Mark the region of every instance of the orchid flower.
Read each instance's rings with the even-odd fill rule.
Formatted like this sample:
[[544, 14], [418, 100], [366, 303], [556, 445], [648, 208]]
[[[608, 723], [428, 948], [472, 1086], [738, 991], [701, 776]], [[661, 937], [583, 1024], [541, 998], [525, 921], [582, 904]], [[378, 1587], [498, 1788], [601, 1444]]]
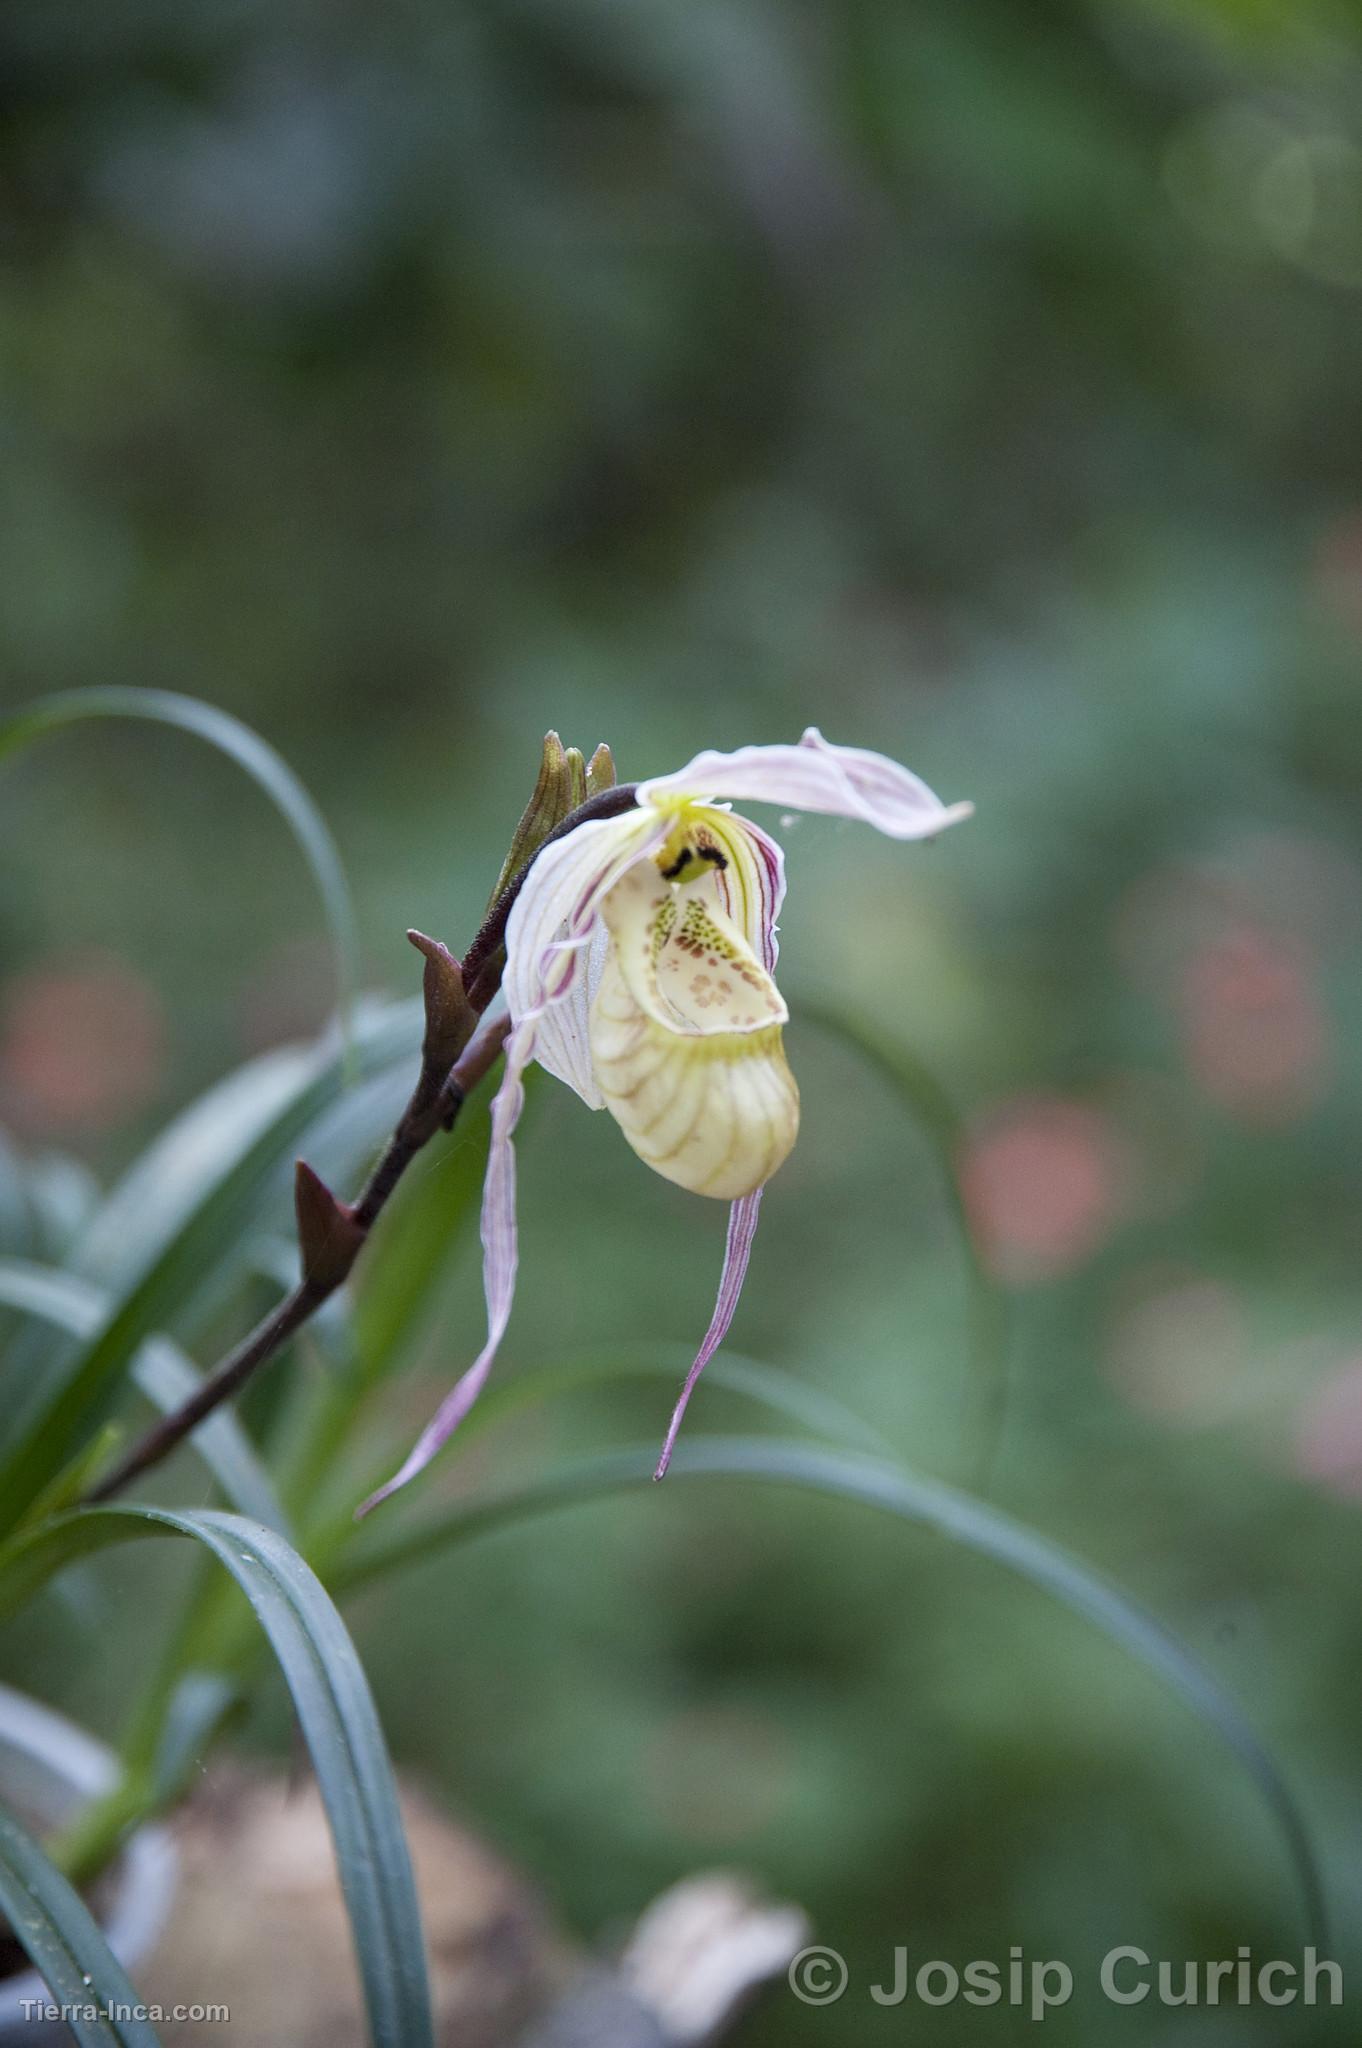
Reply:
[[812, 727], [797, 745], [749, 746], [732, 753], [702, 752], [678, 772], [638, 784], [633, 809], [578, 824], [535, 857], [508, 920], [503, 984], [510, 1016], [503, 1078], [495, 1101], [481, 1220], [488, 1330], [484, 1348], [447, 1396], [397, 1474], [365, 1503], [366, 1510], [407, 1483], [435, 1456], [471, 1408], [487, 1377], [510, 1317], [518, 1259], [513, 1136], [524, 1101], [523, 1072], [533, 1060], [571, 1087], [591, 1109], [607, 1108], [635, 1153], [656, 1172], [692, 1192], [731, 1204], [722, 1278], [712, 1319], [677, 1401], [654, 1477], [663, 1477], [693, 1385], [727, 1333], [745, 1277], [763, 1189], [796, 1142], [800, 1098], [781, 1043], [788, 1012], [775, 982], [777, 922], [785, 889], [782, 850], [766, 832], [728, 807], [734, 799], [857, 819], [898, 840], [925, 839], [971, 814], [969, 803], [945, 806], [916, 776], [884, 755], [831, 745]]

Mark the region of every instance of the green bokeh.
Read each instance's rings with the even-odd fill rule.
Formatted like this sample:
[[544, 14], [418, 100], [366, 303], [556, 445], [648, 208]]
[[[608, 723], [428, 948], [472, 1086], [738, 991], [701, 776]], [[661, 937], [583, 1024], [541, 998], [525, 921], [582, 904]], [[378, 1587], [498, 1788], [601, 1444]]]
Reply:
[[[107, 682], [191, 691], [250, 720], [294, 763], [327, 813], [354, 881], [370, 983], [415, 988], [408, 924], [463, 942], [477, 920], [550, 724], [635, 775], [805, 726], [903, 758], [978, 819], [926, 851], [811, 819], [791, 827], [782, 963], [805, 1131], [770, 1195], [734, 1342], [838, 1393], [921, 1467], [978, 1484], [986, 1407], [969, 1343], [968, 1274], [937, 1155], [892, 1089], [799, 1010], [843, 1006], [916, 1054], [964, 1115], [975, 1198], [997, 1204], [1009, 1301], [1010, 1398], [987, 1484], [1147, 1601], [1212, 1665], [1286, 1764], [1321, 1845], [1346, 1961], [1362, 1907], [1359, 1625], [1362, 886], [1356, 800], [1362, 761], [1362, 29], [1344, 7], [758, 0], [412, 0], [384, 9], [230, 0], [10, 0], [0, 24], [0, 702]], [[1052, 2044], [1350, 2043], [1349, 2013], [1112, 2009], [1095, 1989], [1101, 1954], [1123, 1941], [1169, 1957], [1297, 1954], [1303, 1933], [1281, 1848], [1228, 1757], [1134, 1665], [993, 1568], [834, 1504], [715, 1484], [618, 1500], [487, 1539], [355, 1608], [394, 1747], [536, 1876], [574, 1930], [598, 1938], [682, 1872], [733, 1862], [804, 1905], [853, 1967], [853, 1991], [823, 2013], [778, 1996], [745, 2027], [751, 2048], [1031, 2039], [1024, 2013], [873, 2005], [897, 1942], [916, 1959], [1063, 1957], [1079, 1991], [1039, 2032]], [[0, 1101], [26, 1146], [61, 1145], [110, 1174], [171, 1108], [260, 1045], [319, 1025], [334, 997], [307, 874], [257, 793], [189, 739], [133, 726], [74, 731], [7, 772], [0, 801]], [[606, 1120], [546, 1087], [522, 1153], [522, 1287], [501, 1370], [705, 1326], [723, 1217], [645, 1175]], [[12, 1019], [46, 977], [114, 960], [164, 1019], [144, 1085], [71, 1124], [18, 1098]], [[478, 1472], [662, 1430], [665, 1393], [646, 1384], [478, 1443]], [[477, 1344], [482, 1308], [470, 1245], [400, 1403], [413, 1428]], [[32, 1682], [68, 1688], [55, 1639], [37, 1638]], [[694, 1426], [743, 1418], [731, 1395], [701, 1390]], [[113, 1727], [118, 1703], [87, 1679], [76, 1704]]]

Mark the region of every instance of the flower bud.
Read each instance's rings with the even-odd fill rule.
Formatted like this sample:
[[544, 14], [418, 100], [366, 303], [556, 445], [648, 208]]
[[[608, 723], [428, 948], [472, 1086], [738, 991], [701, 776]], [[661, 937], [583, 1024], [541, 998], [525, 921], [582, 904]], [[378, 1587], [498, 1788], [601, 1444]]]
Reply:
[[587, 775], [585, 758], [580, 749], [571, 746], [565, 752], [568, 775], [569, 810], [574, 810], [587, 800]]
[[[585, 771], [579, 750], [565, 750], [557, 731], [550, 731], [544, 738], [539, 773], [535, 788], [518, 824], [490, 901], [494, 905], [506, 888], [535, 855], [558, 824], [583, 800], [574, 795], [574, 779], [578, 779], [585, 790]], [[578, 767], [574, 778], [573, 755]]]
[[612, 753], [608, 745], [602, 742], [596, 749], [586, 767], [586, 792], [589, 797], [595, 796], [606, 790], [615, 786], [617, 779]]

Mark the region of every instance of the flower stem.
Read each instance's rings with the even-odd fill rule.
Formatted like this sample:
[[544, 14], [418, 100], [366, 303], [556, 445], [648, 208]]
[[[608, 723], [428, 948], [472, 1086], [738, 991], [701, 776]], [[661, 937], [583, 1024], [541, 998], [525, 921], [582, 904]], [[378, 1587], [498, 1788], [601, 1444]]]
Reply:
[[[300, 1161], [300, 1208], [305, 1270], [297, 1286], [214, 1368], [186, 1402], [159, 1418], [84, 1498], [85, 1506], [107, 1501], [168, 1456], [184, 1438], [276, 1355], [348, 1276], [384, 1207], [416, 1154], [442, 1129], [452, 1129], [465, 1097], [499, 1057], [510, 1023], [504, 1016], [478, 1027], [478, 1021], [500, 988], [507, 921], [531, 865], [529, 861], [502, 892], [470, 944], [461, 972], [466, 1001], [463, 1023], [452, 1034], [447, 1007], [437, 1016], [431, 981], [427, 980], [427, 1034], [417, 1083], [390, 1140], [354, 1205], [334, 1203], [336, 1230], [325, 1241], [324, 1271], [306, 1255], [320, 1185]], [[585, 823], [622, 813], [635, 805], [634, 785], [620, 785], [598, 792], [570, 813], [544, 842], [545, 847]]]

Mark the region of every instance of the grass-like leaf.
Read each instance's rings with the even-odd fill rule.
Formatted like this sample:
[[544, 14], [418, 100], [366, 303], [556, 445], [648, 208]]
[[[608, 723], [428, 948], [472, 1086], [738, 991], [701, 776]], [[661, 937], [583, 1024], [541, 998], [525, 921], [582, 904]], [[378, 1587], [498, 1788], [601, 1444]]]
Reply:
[[146, 1273], [199, 1206], [263, 1143], [268, 1149], [271, 1132], [281, 1118], [291, 1123], [330, 1057], [315, 1046], [297, 1045], [274, 1049], [255, 1057], [217, 1082], [168, 1120], [98, 1203], [72, 1247], [70, 1262], [83, 1276], [121, 1293]]
[[[641, 1381], [663, 1381], [678, 1389], [693, 1358], [693, 1347], [666, 1344], [646, 1349], [641, 1346], [609, 1347], [515, 1375], [487, 1392], [461, 1426], [450, 1449], [458, 1457], [484, 1431], [528, 1411], [580, 1392]], [[707, 1385], [743, 1398], [787, 1424], [793, 1423], [825, 1441], [893, 1457], [895, 1449], [876, 1428], [843, 1403], [785, 1370], [735, 1353], [719, 1351], [706, 1369]], [[346, 1554], [355, 1539], [352, 1490], [340, 1512], [330, 1507], [307, 1527], [306, 1548], [330, 1578], [332, 1561]], [[358, 1494], [362, 1499], [375, 1489], [392, 1463], [385, 1456]]]
[[383, 1217], [381, 1253], [358, 1274], [354, 1314], [354, 1336], [362, 1383], [371, 1385], [391, 1371], [422, 1327], [435, 1293], [448, 1278], [457, 1239], [478, 1215], [490, 1128], [490, 1089], [484, 1087], [463, 1107], [455, 1133], [424, 1170], [410, 1174]]
[[0, 762], [47, 734], [90, 719], [131, 719], [156, 722], [197, 736], [235, 762], [269, 798], [296, 841], [317, 886], [335, 953], [337, 981], [342, 1013], [348, 1010], [357, 986], [357, 937], [352, 901], [338, 850], [320, 811], [295, 773], [263, 738], [239, 720], [220, 709], [184, 695], [134, 687], [96, 687], [53, 695], [39, 700], [0, 723]]
[[[6, 1433], [4, 1462], [0, 1467], [0, 1529], [10, 1528], [66, 1461], [74, 1435], [146, 1338], [169, 1327], [227, 1262], [238, 1261], [285, 1164], [316, 1119], [334, 1102], [344, 1082], [339, 1051], [322, 1047], [292, 1065], [263, 1122], [249, 1126], [244, 1144], [225, 1116], [206, 1117], [201, 1103], [158, 1141], [148, 1156], [160, 1165], [162, 1190], [175, 1189], [176, 1201], [159, 1209], [155, 1234], [142, 1240], [140, 1251], [115, 1262], [117, 1278], [110, 1281], [109, 1314], [101, 1329], [70, 1356], [48, 1362], [28, 1403]], [[358, 1026], [355, 1046], [361, 1072], [374, 1072], [412, 1055], [422, 1033], [420, 1002], [386, 1007]], [[115, 1189], [109, 1203], [127, 1212], [127, 1194]], [[141, 1184], [145, 1168], [137, 1166], [123, 1186]], [[100, 1278], [108, 1278], [108, 1261], [102, 1258]], [[105, 1226], [103, 1214], [91, 1234]]]
[[110, 1544], [152, 1534], [194, 1538], [219, 1560], [245, 1593], [267, 1637], [292, 1696], [330, 1823], [375, 2048], [432, 2048], [433, 2036], [419, 1908], [390, 1762], [369, 1687], [345, 1626], [313, 1571], [277, 1533], [236, 1515], [214, 1511], [177, 1512], [148, 1507], [121, 1505], [76, 1511], [0, 1545], [0, 1615], [7, 1615], [65, 1565]]
[[113, 2016], [138, 2010], [138, 1995], [76, 1890], [53, 1864], [8, 1809], [0, 1805], [0, 1906], [15, 1936], [46, 1983], [53, 2001], [69, 2008], [68, 2025], [80, 2048], [158, 2048], [158, 2036], [145, 2020]]
[[[1313, 1940], [1328, 1945], [1323, 1891], [1307, 1829], [1280, 1769], [1233, 1699], [1170, 1630], [1097, 1572], [1040, 1533], [954, 1487], [868, 1455], [771, 1439], [694, 1436], [679, 1446], [666, 1483], [723, 1476], [791, 1486], [846, 1499], [930, 1528], [1006, 1566], [1064, 1603], [1139, 1660], [1213, 1729], [1249, 1771], [1282, 1831], [1303, 1896]], [[525, 1484], [475, 1496], [419, 1523], [368, 1538], [356, 1546], [335, 1577], [341, 1591], [463, 1540], [569, 1503], [650, 1484], [656, 1448], [644, 1445], [566, 1460]]]
[[[506, 1378], [484, 1394], [461, 1426], [452, 1446], [459, 1451], [485, 1429], [536, 1406], [584, 1390], [634, 1381], [664, 1380], [678, 1390], [694, 1357], [693, 1345], [608, 1346]], [[706, 1368], [706, 1385], [734, 1393], [828, 1441], [892, 1457], [895, 1448], [878, 1429], [843, 1402], [785, 1369], [722, 1349]]]
[[[203, 1422], [189, 1439], [236, 1510], [287, 1534], [286, 1516], [272, 1482], [250, 1440], [231, 1409], [224, 1406]], [[79, 1337], [93, 1336], [107, 1321], [108, 1305], [99, 1288], [71, 1274], [17, 1260], [0, 1260], [0, 1304], [37, 1316]], [[162, 1336], [144, 1341], [132, 1360], [131, 1375], [138, 1388], [163, 1412], [177, 1407], [199, 1385], [202, 1376], [180, 1348]]]

